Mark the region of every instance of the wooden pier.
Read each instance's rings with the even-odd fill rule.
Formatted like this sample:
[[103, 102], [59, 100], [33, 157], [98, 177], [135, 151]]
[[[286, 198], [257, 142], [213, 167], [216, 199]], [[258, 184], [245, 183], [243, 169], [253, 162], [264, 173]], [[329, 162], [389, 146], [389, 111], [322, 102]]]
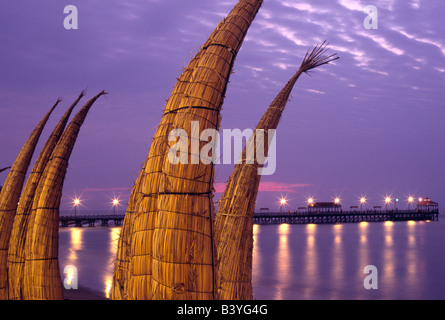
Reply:
[[319, 212], [288, 212], [284, 213], [280, 212], [276, 213], [255, 213], [254, 218], [254, 224], [264, 225], [273, 224], [324, 224], [347, 223], [372, 222], [397, 221], [407, 221], [411, 220], [416, 221], [438, 221], [438, 217], [439, 211], [437, 210], [428, 211], [410, 210], [392, 210], [377, 212], [379, 211], [359, 211]]
[[81, 227], [85, 225], [90, 227], [94, 227], [98, 225], [98, 223], [102, 226], [106, 227], [110, 225], [110, 222], [112, 222], [114, 226], [120, 226], [125, 216], [121, 214], [117, 215], [112, 214], [108, 215], [81, 215], [59, 216], [59, 222], [61, 227], [68, 227], [72, 226], [77, 227]]
[[[284, 212], [262, 213], [255, 213], [254, 218], [254, 224], [264, 225], [277, 224], [324, 224], [347, 223], [372, 222], [397, 221], [407, 221], [411, 220], [416, 221], [438, 221], [439, 209], [430, 211], [406, 210], [371, 211], [319, 212]], [[124, 214], [112, 215], [82, 215], [60, 216], [59, 221], [61, 227], [78, 227], [87, 226], [92, 227], [99, 226], [106, 227], [111, 225], [120, 226], [125, 216]]]

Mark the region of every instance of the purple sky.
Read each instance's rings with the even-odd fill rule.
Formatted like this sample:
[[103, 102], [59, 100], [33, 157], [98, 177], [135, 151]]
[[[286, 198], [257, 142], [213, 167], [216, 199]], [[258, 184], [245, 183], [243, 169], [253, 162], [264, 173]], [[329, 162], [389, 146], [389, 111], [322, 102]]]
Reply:
[[[336, 195], [341, 197], [344, 208], [357, 204], [361, 195], [367, 195], [369, 206], [382, 205], [385, 194], [401, 198], [400, 207], [405, 207], [407, 195], [428, 196], [440, 203], [445, 203], [445, 108], [445, 45], [443, 16], [445, 5], [444, 1], [398, 0], [372, 1], [332, 0], [301, 1], [291, 0], [266, 0], [250, 29], [236, 61], [224, 104], [221, 129], [253, 128], [274, 97], [298, 68], [306, 51], [326, 39], [341, 58], [334, 63], [315, 70], [311, 76], [303, 75], [297, 83], [277, 131], [277, 169], [274, 175], [264, 177], [256, 206], [277, 209], [280, 195], [289, 198], [289, 209], [303, 206], [309, 194], [319, 201], [331, 201]], [[237, 1], [127, 0], [58, 1], [54, 0], [0, 2], [0, 167], [11, 165], [33, 128], [59, 96], [63, 100], [50, 119], [37, 148], [35, 158], [58, 120], [82, 89], [88, 88], [83, 103], [103, 89], [111, 93], [97, 101], [87, 118], [74, 148], [65, 182], [62, 209], [70, 210], [72, 197], [82, 195], [84, 210], [111, 210], [111, 198], [115, 195], [125, 202], [141, 165], [147, 154], [165, 103], [182, 69], [221, 19]], [[79, 30], [65, 30], [63, 8], [73, 4], [78, 8]], [[365, 29], [363, 8], [371, 3], [378, 8], [378, 30]], [[233, 165], [221, 164], [216, 166], [218, 191], [231, 173]], [[7, 171], [0, 174], [0, 185], [6, 177]]]

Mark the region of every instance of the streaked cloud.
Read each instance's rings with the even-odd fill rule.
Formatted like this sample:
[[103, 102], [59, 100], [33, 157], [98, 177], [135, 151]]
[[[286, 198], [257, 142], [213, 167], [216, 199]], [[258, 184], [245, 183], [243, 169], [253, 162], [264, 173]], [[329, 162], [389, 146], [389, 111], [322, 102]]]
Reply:
[[[305, 188], [310, 186], [310, 184], [296, 183], [286, 183], [275, 181], [261, 181], [259, 187], [259, 191], [262, 192], [297, 192], [299, 188]], [[214, 186], [216, 192], [219, 193], [223, 193], [225, 189], [226, 185], [226, 183], [215, 183]]]

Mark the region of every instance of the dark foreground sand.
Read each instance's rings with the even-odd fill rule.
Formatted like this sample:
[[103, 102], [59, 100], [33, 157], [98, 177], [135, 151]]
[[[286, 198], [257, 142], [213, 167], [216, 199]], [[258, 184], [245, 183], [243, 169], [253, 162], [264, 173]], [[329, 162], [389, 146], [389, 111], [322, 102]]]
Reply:
[[95, 291], [91, 289], [83, 287], [79, 287], [78, 289], [71, 289], [69, 290], [63, 289], [64, 299], [67, 300], [110, 300], [105, 297], [104, 293]]

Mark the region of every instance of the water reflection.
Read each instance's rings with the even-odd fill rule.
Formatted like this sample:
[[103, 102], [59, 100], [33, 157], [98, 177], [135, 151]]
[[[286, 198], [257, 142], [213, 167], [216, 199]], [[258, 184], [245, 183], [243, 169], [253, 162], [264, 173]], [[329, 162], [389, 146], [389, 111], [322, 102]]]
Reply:
[[113, 278], [114, 266], [114, 261], [116, 256], [118, 244], [119, 234], [120, 236], [121, 227], [114, 227], [110, 228], [109, 237], [109, 259], [103, 274], [104, 287], [105, 293], [106, 298], [111, 298], [112, 282]]
[[376, 263], [370, 260], [370, 242], [368, 239], [369, 223], [364, 221], [359, 223], [359, 234], [358, 257], [357, 280], [358, 287], [360, 287], [359, 293], [362, 294], [364, 293], [360, 284], [366, 275], [364, 272], [364, 268], [368, 265], [372, 265]]
[[[253, 232], [254, 241], [252, 279], [255, 299], [422, 299], [426, 298], [443, 299], [445, 295], [443, 269], [445, 261], [440, 254], [445, 238], [444, 228], [440, 224], [415, 221], [402, 222], [365, 223], [334, 225], [286, 225], [266, 226], [254, 225]], [[79, 268], [79, 284], [101, 292], [103, 296], [109, 297], [112, 281], [113, 267], [120, 228], [61, 228], [61, 268], [71, 264]], [[378, 269], [378, 290], [365, 290], [363, 284], [366, 275], [362, 272], [366, 265], [375, 265]]]
[[71, 228], [70, 231], [70, 238], [71, 242], [69, 248], [69, 252], [67, 264], [70, 265], [77, 265], [78, 259], [78, 251], [82, 250], [83, 246], [83, 236], [82, 229], [80, 228]]
[[260, 278], [261, 271], [260, 267], [261, 261], [261, 253], [259, 249], [259, 244], [257, 243], [260, 232], [260, 225], [254, 224], [253, 227], [253, 240], [252, 261], [252, 281], [255, 282]]
[[[332, 287], [337, 288], [342, 286], [344, 282], [344, 274], [345, 272], [344, 267], [345, 263], [344, 254], [342, 243], [342, 233], [343, 225], [339, 224], [333, 225], [333, 235], [334, 237], [332, 255], [331, 280], [333, 284]], [[338, 292], [339, 294], [339, 290], [333, 290], [332, 293], [331, 299], [339, 299]]]
[[285, 299], [284, 294], [286, 286], [288, 285], [290, 281], [289, 276], [291, 275], [290, 268], [290, 252], [288, 242], [288, 236], [290, 228], [289, 224], [281, 224], [278, 229], [279, 239], [279, 244], [277, 258], [276, 260], [277, 264], [278, 279], [277, 290], [275, 299], [281, 300]]
[[394, 222], [390, 221], [384, 221], [384, 237], [383, 260], [383, 272], [379, 273], [379, 279], [381, 275], [382, 281], [378, 282], [383, 284], [385, 288], [391, 288], [390, 290], [384, 291], [389, 295], [385, 298], [390, 298], [393, 294], [394, 287], [396, 283], [395, 265], [396, 261], [394, 251], [394, 242], [393, 238], [394, 234]]
[[315, 285], [318, 279], [317, 258], [316, 248], [315, 247], [316, 243], [315, 241], [316, 237], [317, 225], [315, 224], [309, 224], [305, 226], [306, 236], [306, 246], [304, 250], [304, 278], [306, 282], [303, 291], [303, 299], [309, 299], [313, 298], [313, 294]]
[[405, 262], [406, 268], [406, 275], [405, 282], [407, 286], [407, 292], [414, 293], [419, 286], [418, 279], [420, 278], [419, 275], [420, 269], [419, 271], [418, 265], [420, 260], [417, 253], [416, 228], [418, 227], [416, 221], [407, 221], [407, 239], [406, 258]]

